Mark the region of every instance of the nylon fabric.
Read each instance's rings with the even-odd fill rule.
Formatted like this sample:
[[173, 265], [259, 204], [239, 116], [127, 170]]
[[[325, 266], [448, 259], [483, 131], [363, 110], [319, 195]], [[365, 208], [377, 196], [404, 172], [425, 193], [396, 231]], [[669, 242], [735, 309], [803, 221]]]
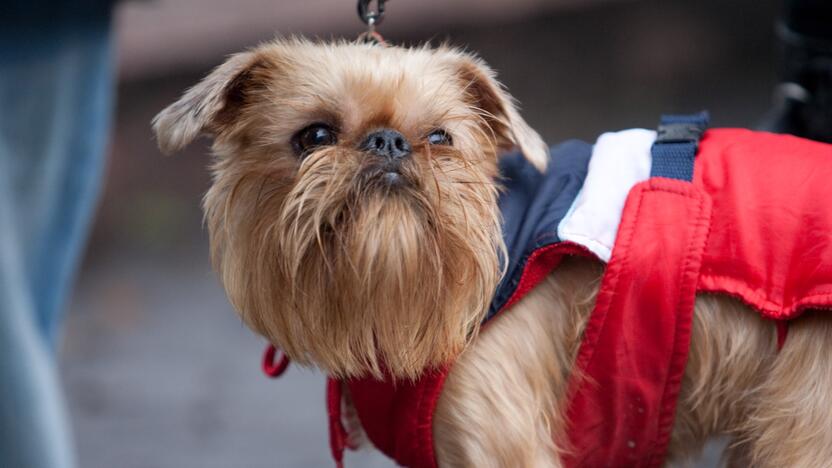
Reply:
[[[689, 183], [663, 178], [652, 178], [635, 187], [628, 198], [618, 239], [605, 273], [596, 304], [586, 328], [573, 373], [582, 377], [572, 381], [572, 398], [568, 408], [570, 450], [564, 460], [566, 467], [657, 467], [662, 465], [675, 410], [676, 400], [688, 353], [695, 292], [710, 222], [711, 210], [709, 198]], [[644, 294], [644, 291], [662, 291], [662, 294]]]

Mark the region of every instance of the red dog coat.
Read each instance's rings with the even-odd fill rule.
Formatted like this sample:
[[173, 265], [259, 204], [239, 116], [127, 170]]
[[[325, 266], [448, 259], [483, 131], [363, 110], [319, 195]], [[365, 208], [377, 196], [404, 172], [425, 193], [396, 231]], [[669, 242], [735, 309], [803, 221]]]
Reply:
[[[554, 149], [549, 170], [536, 181], [522, 180], [532, 173], [520, 156], [507, 157], [502, 164], [508, 191], [546, 192], [544, 202], [577, 185], [578, 193], [565, 196], [573, 202], [540, 203], [541, 197], [527, 193], [519, 196], [531, 210], [543, 223], [529, 223], [526, 218], [506, 233], [510, 254], [507, 279], [500, 285], [489, 318], [499, 311], [510, 313], [510, 308], [551, 272], [565, 255], [591, 255], [608, 262], [597, 301], [586, 328], [575, 365], [587, 378], [572, 382], [568, 411], [570, 452], [563, 461], [568, 467], [654, 467], [663, 463], [688, 350], [695, 293], [716, 292], [736, 296], [767, 318], [779, 321], [791, 320], [807, 309], [832, 307], [832, 146], [789, 136], [734, 129], [718, 129], [705, 132], [689, 169], [672, 154], [690, 142], [670, 136], [664, 154], [671, 153], [671, 163], [658, 159], [656, 133], [641, 130], [602, 135], [589, 158], [589, 147], [570, 142]], [[417, 382], [365, 379], [340, 382], [330, 379], [328, 388], [331, 440], [334, 458], [340, 463], [346, 440], [340, 418], [341, 388], [346, 385], [369, 440], [403, 467], [436, 468], [432, 430], [434, 411], [450, 366], [426, 372]], [[529, 247], [519, 261], [512, 257], [513, 236]], [[611, 222], [603, 222], [607, 214], [592, 211], [609, 205], [618, 210]], [[609, 181], [610, 174], [630, 180], [615, 189]], [[569, 169], [588, 170], [589, 175], [562, 177]], [[565, 158], [579, 153], [588, 157]], [[511, 208], [511, 199], [500, 206]]]

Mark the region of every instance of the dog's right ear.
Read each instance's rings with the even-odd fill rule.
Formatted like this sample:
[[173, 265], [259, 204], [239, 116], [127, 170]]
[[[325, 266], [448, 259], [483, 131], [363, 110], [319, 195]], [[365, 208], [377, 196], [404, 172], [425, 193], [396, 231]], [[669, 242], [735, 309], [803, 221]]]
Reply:
[[457, 75], [466, 86], [465, 90], [474, 107], [479, 110], [484, 118], [491, 126], [497, 138], [497, 143], [502, 150], [509, 150], [515, 147], [519, 148], [526, 159], [542, 173], [545, 169], [549, 160], [548, 147], [537, 132], [521, 117], [514, 100], [497, 80], [494, 71], [478, 58], [465, 52], [451, 51], [452, 55], [455, 59]]
[[246, 100], [247, 88], [251, 86], [255, 68], [265, 66], [265, 61], [257, 51], [251, 51], [233, 55], [226, 62], [219, 66], [200, 82], [185, 92], [182, 97], [155, 116], [152, 123], [160, 149], [166, 155], [181, 149], [202, 133], [215, 135], [234, 120]]

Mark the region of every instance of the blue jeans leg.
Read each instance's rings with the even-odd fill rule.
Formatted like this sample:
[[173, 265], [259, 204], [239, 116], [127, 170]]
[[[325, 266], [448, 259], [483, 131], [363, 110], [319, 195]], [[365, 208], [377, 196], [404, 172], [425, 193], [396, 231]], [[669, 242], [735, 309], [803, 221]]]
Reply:
[[0, 32], [0, 153], [0, 467], [41, 468], [70, 468], [75, 466], [69, 426], [55, 365], [54, 348], [63, 308], [89, 228], [101, 182], [112, 97], [111, 33], [109, 15], [72, 24]]

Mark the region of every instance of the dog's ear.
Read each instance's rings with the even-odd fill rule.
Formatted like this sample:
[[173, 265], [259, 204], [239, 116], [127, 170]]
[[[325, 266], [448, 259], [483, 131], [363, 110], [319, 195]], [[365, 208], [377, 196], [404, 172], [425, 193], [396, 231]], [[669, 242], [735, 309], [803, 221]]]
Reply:
[[520, 115], [513, 99], [504, 89], [496, 79], [495, 74], [484, 62], [477, 58], [462, 53], [457, 59], [457, 72], [466, 88], [468, 96], [472, 101], [472, 105], [480, 110], [497, 138], [498, 147], [503, 150], [509, 150], [515, 147], [519, 148], [527, 160], [539, 170], [545, 170], [549, 157], [548, 147], [537, 132], [530, 127]]
[[202, 133], [206, 133], [216, 136], [222, 129], [231, 124], [246, 101], [246, 96], [253, 83], [255, 69], [265, 67], [265, 60], [256, 50], [233, 55], [224, 63], [213, 70], [207, 77], [184, 93], [182, 97], [155, 116], [152, 123], [160, 149], [165, 155], [180, 150]]

